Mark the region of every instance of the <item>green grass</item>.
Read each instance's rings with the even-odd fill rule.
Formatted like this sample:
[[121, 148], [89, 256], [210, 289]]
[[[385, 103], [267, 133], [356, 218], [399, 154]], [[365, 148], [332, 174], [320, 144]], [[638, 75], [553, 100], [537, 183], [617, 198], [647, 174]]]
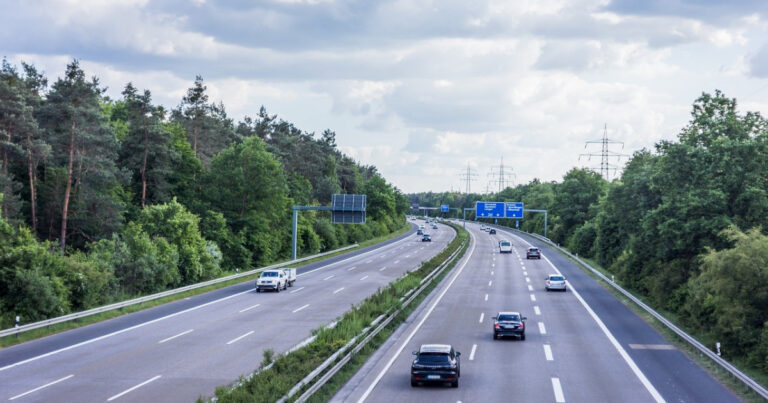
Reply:
[[[317, 337], [312, 343], [287, 355], [278, 356], [270, 368], [261, 370], [248, 378], [242, 378], [233, 386], [217, 387], [216, 396], [219, 402], [274, 402], [284, 395], [296, 384], [321, 363], [356, 336], [376, 318], [401, 307], [400, 297], [419, 285], [420, 280], [429, 274], [458, 248], [467, 249], [464, 240], [469, 236], [455, 226], [458, 235], [441, 253], [423, 264], [417, 269], [382, 288], [359, 304], [354, 306], [339, 319], [336, 326], [331, 329], [321, 328], [313, 332]], [[411, 304], [388, 325], [387, 334], [404, 320], [407, 316], [428, 293], [433, 290], [439, 280], [447, 273], [452, 266], [442, 272], [442, 276], [433, 280], [425, 291], [417, 297], [416, 302]], [[354, 371], [350, 369], [346, 369], [334, 377], [333, 382], [323, 388], [323, 396], [331, 396], [338, 388]], [[375, 338], [379, 346], [386, 338], [384, 334]], [[365, 347], [368, 354], [376, 349], [372, 347]], [[357, 358], [355, 362], [361, 362], [361, 358]]]
[[[35, 329], [17, 334], [10, 335], [0, 338], [0, 348], [7, 347], [54, 334], [100, 322], [127, 314], [147, 309], [222, 288], [255, 280], [259, 273], [251, 275], [169, 296], [117, 309], [76, 319], [42, 328]], [[301, 267], [315, 262], [324, 260], [380, 243], [399, 236], [409, 231], [411, 227], [407, 222], [402, 228], [390, 234], [365, 241], [361, 243], [356, 247], [321, 257], [301, 262], [297, 267]], [[237, 274], [234, 272], [225, 272], [221, 277]], [[277, 263], [289, 264], [289, 260]], [[131, 299], [137, 297], [132, 295]]]

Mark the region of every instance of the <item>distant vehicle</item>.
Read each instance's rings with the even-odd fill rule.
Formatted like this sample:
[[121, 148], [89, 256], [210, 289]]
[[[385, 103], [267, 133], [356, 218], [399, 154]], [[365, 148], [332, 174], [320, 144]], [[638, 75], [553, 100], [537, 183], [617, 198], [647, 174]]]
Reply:
[[493, 330], [493, 337], [496, 341], [499, 337], [512, 336], [519, 337], [521, 340], [525, 340], [525, 322], [527, 318], [522, 316], [519, 312], [500, 312], [494, 317]]
[[439, 344], [425, 344], [420, 347], [419, 351], [412, 352], [417, 357], [412, 361], [411, 372], [411, 386], [414, 387], [423, 382], [449, 382], [453, 388], [458, 387], [460, 372], [460, 352], [454, 350], [451, 345]]
[[432, 223], [434, 224], [432, 224], [432, 229], [438, 229], [438, 228], [437, 224]]
[[489, 234], [496, 234], [496, 230], [492, 228], [488, 230]]
[[422, 242], [431, 242], [432, 240], [430, 234], [423, 234], [422, 238]]
[[566, 291], [566, 280], [564, 276], [557, 274], [551, 274], [546, 277], [545, 283], [545, 287], [546, 291], [555, 290], [559, 290]]
[[424, 233], [423, 229], [421, 228], [420, 227], [417, 231], [417, 235], [423, 235]]
[[282, 269], [264, 270], [256, 281], [256, 292], [260, 292], [264, 290], [272, 290], [279, 292], [282, 288], [284, 291], [287, 287], [292, 286], [296, 279], [296, 268], [286, 268]]
[[499, 247], [500, 253], [512, 253], [512, 246], [511, 242], [505, 239], [503, 239], [499, 241]]
[[541, 253], [539, 249], [535, 247], [529, 247], [526, 253], [526, 259], [540, 259], [541, 257]]

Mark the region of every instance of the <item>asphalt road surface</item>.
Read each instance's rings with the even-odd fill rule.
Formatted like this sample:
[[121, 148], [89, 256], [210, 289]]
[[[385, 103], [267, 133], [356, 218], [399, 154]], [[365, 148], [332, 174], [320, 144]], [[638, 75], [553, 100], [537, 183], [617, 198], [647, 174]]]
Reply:
[[[737, 398], [667, 341], [645, 322], [571, 262], [538, 240], [509, 233], [501, 230], [495, 235], [480, 231], [478, 224], [467, 224], [473, 238], [468, 253], [436, 290], [364, 365], [333, 398], [333, 402], [599, 402], [736, 402]], [[449, 343], [462, 353], [459, 389], [443, 384], [410, 387], [410, 365], [420, 344]], [[499, 311], [520, 311], [526, 318], [526, 340], [509, 339], [493, 340], [492, 318]], [[549, 273], [563, 273], [568, 283], [567, 292], [545, 291], [544, 278]], [[513, 241], [513, 254], [499, 254], [498, 242], [502, 237]], [[542, 260], [526, 260], [525, 251], [531, 245], [542, 248]]]
[[19, 402], [164, 402], [193, 401], [200, 396], [211, 396], [217, 386], [228, 384], [258, 368], [263, 358], [263, 351], [271, 347], [278, 355], [310, 337], [311, 330], [328, 324], [381, 287], [439, 253], [455, 236], [455, 230], [441, 224], [437, 230], [429, 229], [433, 242], [422, 242], [415, 230], [395, 240], [304, 267], [293, 287], [279, 293], [256, 293], [252, 281], [70, 331], [0, 350], [0, 400]]

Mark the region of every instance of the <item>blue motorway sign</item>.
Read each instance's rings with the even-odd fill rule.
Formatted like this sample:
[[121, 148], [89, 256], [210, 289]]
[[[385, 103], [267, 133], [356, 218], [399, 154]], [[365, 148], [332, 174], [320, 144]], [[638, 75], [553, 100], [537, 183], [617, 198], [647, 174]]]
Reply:
[[444, 205], [441, 205], [441, 212], [449, 212], [450, 210], [450, 206], [446, 204], [442, 204]]
[[477, 201], [476, 204], [476, 217], [485, 217], [504, 218], [505, 207], [503, 202], [485, 202]]
[[522, 202], [505, 202], [505, 218], [510, 218], [523, 219], [523, 212], [524, 208]]

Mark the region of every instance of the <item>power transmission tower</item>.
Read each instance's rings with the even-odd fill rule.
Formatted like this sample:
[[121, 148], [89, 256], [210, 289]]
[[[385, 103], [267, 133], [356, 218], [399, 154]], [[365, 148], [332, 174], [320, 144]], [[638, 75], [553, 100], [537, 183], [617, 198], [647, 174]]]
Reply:
[[516, 180], [516, 175], [512, 171], [512, 167], [505, 167], [503, 161], [503, 157], [502, 155], [500, 165], [492, 167], [492, 171], [488, 175], [489, 179], [489, 184], [498, 184], [498, 191], [500, 192], [510, 185], [514, 183], [513, 176]]
[[468, 162], [466, 172], [459, 175], [461, 180], [466, 183], [466, 193], [469, 194], [470, 192], [470, 182], [475, 181], [478, 175], [477, 173], [473, 172], [472, 171], [469, 164]]
[[[612, 140], [607, 137], [607, 123], [605, 125], [602, 139], [589, 141], [585, 142], [585, 149], [591, 144], [601, 144], [601, 149], [600, 153], [585, 153], [579, 155], [579, 160], [583, 157], [588, 157], [588, 161], [594, 156], [601, 156], [601, 161], [599, 169], [599, 173], [605, 180], [610, 180], [610, 171], [613, 170], [614, 175], [618, 170], [618, 165], [609, 163], [609, 158], [616, 157], [618, 162], [622, 157], [628, 157], [628, 155], [609, 150], [609, 144], [621, 144], [621, 148], [623, 149], [625, 143], [618, 141]], [[597, 166], [589, 169], [591, 169], [598, 173]]]

